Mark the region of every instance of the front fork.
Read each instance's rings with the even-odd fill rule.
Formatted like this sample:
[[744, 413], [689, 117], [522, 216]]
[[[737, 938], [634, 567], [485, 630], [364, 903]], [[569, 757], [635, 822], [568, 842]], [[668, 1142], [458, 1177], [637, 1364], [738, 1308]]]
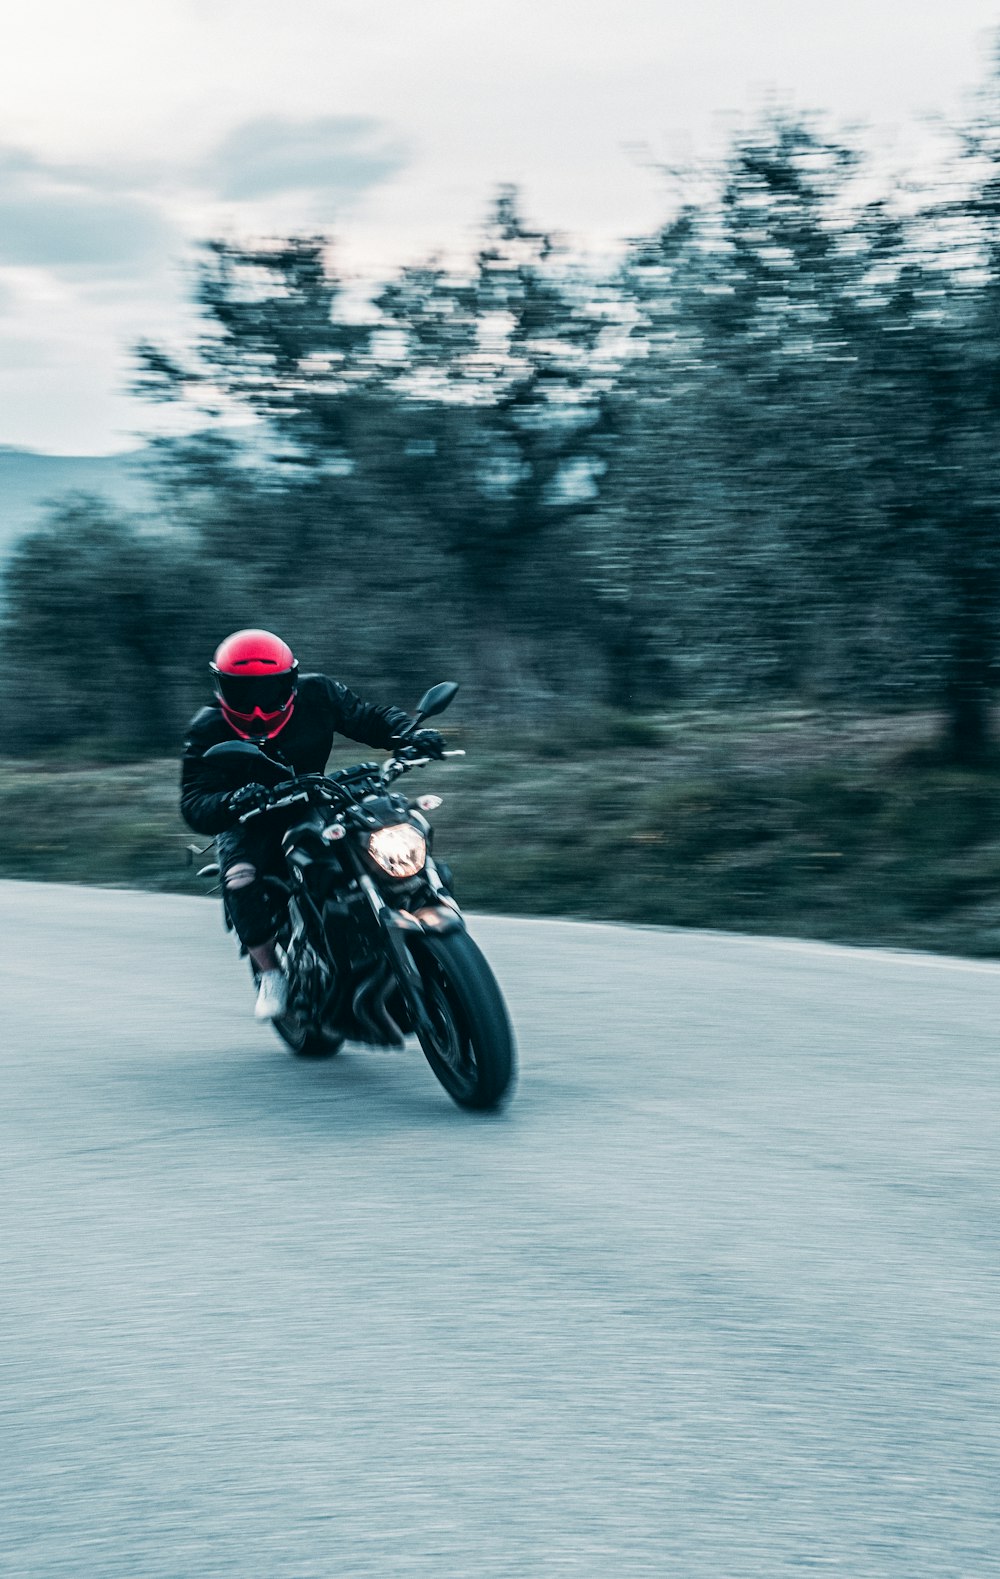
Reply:
[[366, 873], [359, 871], [358, 882], [370, 904], [377, 920], [385, 947], [410, 1017], [413, 1029], [422, 1041], [429, 1037], [434, 1042], [434, 1028], [426, 1012], [422, 979], [404, 937], [405, 931], [423, 931], [416, 919], [407, 919], [387, 906], [371, 877]]

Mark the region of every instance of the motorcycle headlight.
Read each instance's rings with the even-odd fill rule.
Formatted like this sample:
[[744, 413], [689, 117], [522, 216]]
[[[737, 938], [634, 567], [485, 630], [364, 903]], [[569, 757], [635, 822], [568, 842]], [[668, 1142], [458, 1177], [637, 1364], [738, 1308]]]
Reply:
[[388, 875], [394, 878], [408, 878], [417, 875], [424, 867], [426, 860], [426, 841], [424, 835], [413, 825], [407, 823], [381, 828], [371, 833], [368, 843], [368, 853], [372, 860]]

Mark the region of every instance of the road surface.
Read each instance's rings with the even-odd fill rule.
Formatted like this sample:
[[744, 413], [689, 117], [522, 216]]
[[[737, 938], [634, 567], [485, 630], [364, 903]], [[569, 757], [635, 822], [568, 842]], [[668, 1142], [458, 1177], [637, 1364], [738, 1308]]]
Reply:
[[522, 1048], [522, 1086], [505, 1117], [477, 1118], [454, 1109], [419, 1056], [350, 1051], [326, 1065], [297, 1064], [250, 1015], [249, 983], [210, 901], [10, 883], [0, 885], [3, 1021], [0, 1157], [0, 1571], [9, 1579], [338, 1579], [677, 1576], [683, 1579], [753, 1579], [834, 1571], [853, 1579], [974, 1579], [1000, 1573], [998, 966], [706, 934], [481, 917], [473, 926], [506, 988]]

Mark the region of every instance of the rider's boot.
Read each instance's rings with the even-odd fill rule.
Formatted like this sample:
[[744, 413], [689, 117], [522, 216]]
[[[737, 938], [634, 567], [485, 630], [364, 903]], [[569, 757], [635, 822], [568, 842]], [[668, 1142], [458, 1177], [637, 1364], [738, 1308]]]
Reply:
[[259, 979], [258, 994], [255, 1007], [255, 1017], [262, 1021], [270, 1021], [281, 1018], [287, 1013], [288, 999], [288, 978], [280, 968], [262, 971]]

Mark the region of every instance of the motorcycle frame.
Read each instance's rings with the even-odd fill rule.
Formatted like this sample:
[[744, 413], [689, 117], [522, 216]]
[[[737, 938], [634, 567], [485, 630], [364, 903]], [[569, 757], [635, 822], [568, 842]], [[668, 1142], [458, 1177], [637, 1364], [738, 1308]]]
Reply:
[[[424, 1006], [423, 983], [406, 935], [440, 935], [465, 928], [464, 919], [454, 900], [446, 893], [432, 857], [428, 854], [421, 874], [434, 896], [435, 903], [421, 905], [415, 912], [394, 904], [381, 890], [366, 866], [349, 829], [345, 838], [339, 841], [335, 857], [332, 850], [326, 858], [342, 870], [349, 886], [352, 880], [367, 902], [373, 926], [368, 939], [388, 961], [417, 1036], [434, 1034]], [[307, 869], [324, 861], [296, 842], [295, 833], [319, 834], [319, 818], [314, 809], [314, 820], [291, 827], [282, 838], [291, 882], [271, 877], [268, 882], [286, 892], [292, 933], [287, 954], [294, 963], [294, 943], [304, 939], [328, 984], [322, 1000], [312, 1005], [308, 1022], [311, 1030], [318, 1030], [338, 1006], [338, 998], [350, 989], [351, 981], [337, 974], [332, 981], [329, 946], [322, 912], [309, 890]]]

